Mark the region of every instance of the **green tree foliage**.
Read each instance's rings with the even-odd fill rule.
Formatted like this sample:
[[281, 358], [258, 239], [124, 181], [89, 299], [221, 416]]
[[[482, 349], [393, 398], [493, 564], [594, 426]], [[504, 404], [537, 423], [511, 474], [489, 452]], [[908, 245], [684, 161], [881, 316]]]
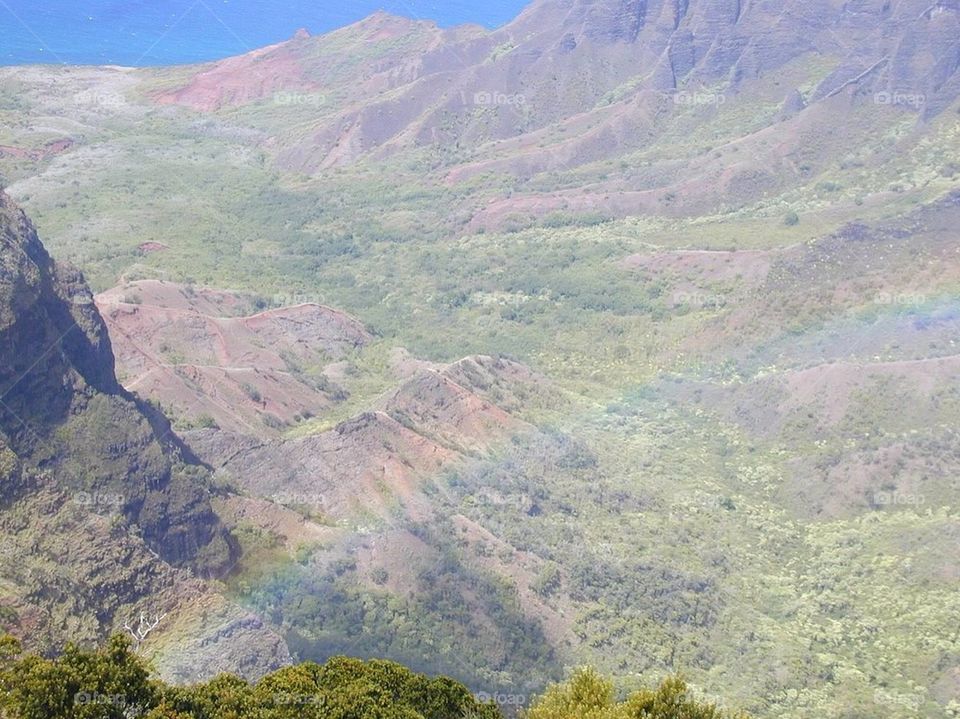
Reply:
[[102, 650], [94, 652], [84, 651], [71, 643], [55, 661], [32, 655], [21, 656], [20, 645], [7, 637], [0, 642], [0, 705], [5, 715], [15, 719], [124, 719], [129, 716], [140, 716], [158, 702], [158, 688], [150, 679], [148, 670], [142, 661], [131, 649], [129, 640], [119, 635], [112, 638]]
[[478, 719], [502, 719], [495, 704], [478, 702], [465, 686], [445, 677], [429, 678], [390, 661], [365, 661], [337, 656], [324, 664], [306, 663], [281, 669], [252, 684], [235, 676], [223, 675], [203, 684], [186, 687], [171, 687], [151, 678], [146, 664], [132, 651], [128, 639], [117, 635], [100, 651], [89, 652], [70, 645], [59, 658], [49, 660], [33, 655], [23, 655], [19, 643], [11, 638], [0, 639], [0, 717], [7, 719], [123, 719], [134, 716], [152, 719], [454, 719], [469, 716]]
[[552, 594], [561, 586], [561, 575], [558, 567], [554, 563], [549, 563], [540, 572], [534, 581], [532, 586], [535, 591], [542, 596], [547, 596]]
[[524, 719], [746, 719], [745, 715], [728, 713], [711, 704], [698, 701], [689, 696], [687, 684], [679, 676], [665, 679], [658, 688], [641, 690], [633, 693], [623, 701], [616, 701], [613, 683], [589, 667], [577, 670], [567, 682], [551, 686], [533, 705], [527, 713]]
[[[222, 675], [208, 682], [186, 687], [172, 687], [152, 678], [145, 662], [132, 651], [129, 639], [116, 635], [100, 651], [87, 651], [70, 644], [56, 660], [23, 654], [19, 642], [11, 637], [0, 638], [0, 716], [4, 719], [126, 719], [133, 716], [155, 719], [407, 719], [503, 719], [496, 704], [479, 702], [464, 685], [446, 677], [427, 677], [394, 662], [334, 657], [322, 665], [309, 662], [277, 670], [253, 684], [232, 675]], [[678, 677], [667, 678], [658, 688], [636, 691], [621, 702], [616, 699], [613, 683], [592, 669], [578, 669], [567, 682], [551, 686], [524, 715], [523, 719], [747, 719], [692, 698], [684, 681]]]

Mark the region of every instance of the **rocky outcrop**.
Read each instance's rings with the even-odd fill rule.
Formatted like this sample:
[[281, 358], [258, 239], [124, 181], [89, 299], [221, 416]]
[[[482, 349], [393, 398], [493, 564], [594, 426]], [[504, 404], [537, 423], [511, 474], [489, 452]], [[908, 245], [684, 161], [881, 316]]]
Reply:
[[[219, 667], [256, 672], [277, 667], [288, 658], [282, 639], [263, 625], [256, 630], [247, 614], [210, 590], [201, 577], [222, 575], [237, 561], [236, 545], [212, 509], [208, 469], [194, 462], [161, 413], [125, 392], [117, 381], [109, 336], [81, 272], [52, 261], [23, 212], [0, 192], [0, 528], [5, 539], [0, 548], [0, 604], [6, 610], [3, 629], [23, 637], [30, 647], [53, 651], [67, 640], [97, 642], [145, 609], [168, 615], [170, 624], [192, 620], [194, 635], [217, 629], [197, 613], [200, 606], [215, 605], [223, 622], [246, 628], [234, 643], [218, 640]], [[176, 642], [167, 651], [175, 657], [185, 645]], [[163, 626], [157, 633], [170, 639], [170, 627]]]
[[[837, 67], [811, 95], [815, 102], [847, 89], [864, 101], [900, 105], [927, 118], [941, 112], [960, 92], [960, 12], [955, 2], [918, 0], [892, 4], [878, 0], [853, 4], [830, 0], [807, 3], [746, 2], [742, 0], [538, 0], [508, 25], [489, 33], [442, 31], [433, 26], [380, 14], [329, 36], [299, 39], [202, 69], [185, 87], [162, 98], [203, 110], [262, 99], [264, 67], [275, 86], [297, 93], [298, 102], [315, 102], [315, 116], [298, 137], [276, 137], [279, 162], [288, 169], [309, 171], [349, 163], [364, 155], [389, 153], [408, 143], [471, 146], [538, 130], [604, 104], [604, 98], [628, 85], [636, 96], [713, 87], [734, 94], [740, 85], [815, 55], [830, 58]], [[349, 75], [340, 74], [341, 66], [314, 62], [321, 48], [359, 42], [377, 58]], [[342, 87], [343, 100], [331, 105], [311, 87]], [[394, 50], [387, 41], [404, 36], [403, 46]]]
[[310, 301], [251, 314], [253, 301], [239, 294], [156, 281], [133, 282], [98, 295], [95, 299], [109, 328], [124, 387], [162, 405], [171, 416], [189, 426], [214, 424], [222, 429], [260, 436], [276, 436], [280, 429], [329, 408], [346, 397], [345, 392], [320, 371], [373, 339], [362, 323], [342, 312]]
[[78, 270], [55, 264], [46, 252], [25, 215], [4, 195], [0, 194], [0, 367], [0, 394], [3, 398], [3, 428], [15, 443], [20, 442], [25, 446], [32, 442], [29, 419], [46, 419], [66, 413], [76, 393], [85, 387], [111, 394], [120, 391], [113, 370], [113, 358], [106, 330], [93, 305], [91, 294]]
[[[254, 53], [171, 75], [162, 101], [215, 113], [218, 106], [268, 103], [270, 87], [283, 109], [249, 108], [282, 119], [269, 139], [258, 140], [281, 172], [313, 175], [362, 162], [389, 162], [403, 153], [426, 153], [433, 158], [437, 182], [453, 187], [489, 174], [514, 176], [521, 182], [508, 198], [459, 205], [450, 217], [468, 216], [467, 229], [504, 230], [516, 222], [555, 214], [591, 214], [600, 205], [611, 216], [710, 213], [730, 203], [748, 205], [798, 179], [797, 167], [822, 168], [833, 159], [830, 153], [798, 163], [788, 160], [806, 136], [841, 133], [852, 148], [865, 144], [856, 115], [866, 111], [885, 124], [914, 118], [919, 125], [946, 113], [960, 95], [960, 8], [954, 0], [763, 2], [740, 0], [536, 0], [512, 22], [491, 32], [476, 28], [442, 29], [433, 24], [379, 14], [322, 37], [301, 37]], [[736, 110], [757, 119], [732, 158], [714, 152], [659, 161], [641, 183], [626, 158], [672, 136], [684, 136], [696, 122], [720, 118]], [[594, 186], [532, 190], [526, 180], [581, 168], [590, 172], [597, 162], [622, 167]], [[803, 101], [794, 93], [784, 101], [783, 90], [802, 86]], [[759, 109], [783, 104], [780, 112]]]
[[788, 119], [805, 109], [807, 105], [802, 93], [798, 90], [793, 90], [785, 98], [780, 111], [780, 120]]
[[512, 437], [536, 430], [515, 415], [527, 407], [555, 406], [562, 400], [544, 378], [518, 362], [486, 356], [472, 356], [441, 368], [422, 368], [385, 395], [375, 407], [327, 431], [298, 439], [263, 442], [241, 434], [209, 429], [186, 433], [186, 440], [202, 459], [216, 469], [222, 480], [237, 484], [251, 494], [287, 505], [302, 505], [341, 521], [364, 513], [390, 519], [399, 508], [409, 518], [420, 519], [432, 511], [433, 502], [422, 491], [425, 480], [467, 458], [488, 455]]
[[79, 270], [52, 262], [25, 215], [5, 195], [0, 201], [2, 242], [0, 289], [0, 429], [10, 447], [23, 461], [51, 473], [64, 490], [117, 497], [126, 520], [137, 524], [156, 553], [174, 565], [189, 565], [202, 555], [204, 572], [232, 562], [230, 544], [210, 507], [206, 487], [186, 468], [177, 441], [163, 418], [142, 406], [121, 388], [114, 373], [114, 359], [106, 327], [93, 302], [92, 295]]

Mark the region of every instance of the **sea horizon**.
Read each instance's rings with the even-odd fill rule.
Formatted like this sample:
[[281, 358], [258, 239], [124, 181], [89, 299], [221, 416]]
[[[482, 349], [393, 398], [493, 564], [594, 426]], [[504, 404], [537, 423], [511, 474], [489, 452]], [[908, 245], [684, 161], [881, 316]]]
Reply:
[[352, 0], [338, 5], [294, 0], [280, 3], [265, 0], [171, 0], [159, 8], [142, 0], [119, 2], [115, 0], [91, 0], [82, 4], [64, 0], [48, 0], [40, 6], [31, 0], [0, 0], [0, 35], [5, 39], [0, 49], [0, 66], [40, 64], [81, 65], [113, 65], [141, 67], [202, 63], [233, 56], [288, 39], [301, 27], [319, 35], [356, 22], [379, 10], [411, 18], [432, 21], [445, 28], [470, 23], [493, 29], [512, 20], [525, 6], [528, 0], [496, 0], [483, 4], [462, 0]]

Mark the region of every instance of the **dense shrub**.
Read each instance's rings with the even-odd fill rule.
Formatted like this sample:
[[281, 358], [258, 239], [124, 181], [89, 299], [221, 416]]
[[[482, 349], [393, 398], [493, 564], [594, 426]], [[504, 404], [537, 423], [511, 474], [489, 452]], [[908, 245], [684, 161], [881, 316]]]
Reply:
[[745, 715], [728, 713], [709, 703], [698, 701], [690, 696], [686, 683], [679, 677], [666, 678], [657, 689], [645, 689], [635, 692], [622, 701], [616, 701], [613, 684], [593, 670], [588, 668], [577, 670], [568, 682], [550, 687], [545, 694], [536, 701], [526, 715], [526, 719], [738, 719], [745, 719]]
[[253, 684], [232, 675], [222, 675], [209, 682], [187, 687], [173, 687], [151, 678], [146, 663], [133, 651], [127, 638], [116, 636], [100, 651], [84, 651], [70, 644], [56, 660], [21, 654], [20, 644], [10, 637], [0, 640], [0, 715], [12, 719], [120, 719], [136, 716], [158, 719], [293, 719], [321, 717], [325, 719], [450, 719], [470, 716], [479, 719], [500, 719], [501, 715], [495, 704], [479, 702], [465, 686], [445, 677], [429, 678], [390, 661], [372, 661], [335, 657], [322, 665], [309, 662], [281, 669]]

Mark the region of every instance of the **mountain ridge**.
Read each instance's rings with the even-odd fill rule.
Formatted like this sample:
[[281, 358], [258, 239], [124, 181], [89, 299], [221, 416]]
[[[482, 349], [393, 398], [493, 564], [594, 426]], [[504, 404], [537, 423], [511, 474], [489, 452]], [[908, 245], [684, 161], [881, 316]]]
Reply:
[[[116, 379], [110, 338], [80, 271], [52, 261], [25, 214], [4, 193], [0, 193], [0, 450], [0, 523], [13, 537], [3, 545], [3, 609], [14, 614], [14, 631], [32, 645], [49, 651], [66, 640], [98, 641], [132, 621], [137, 609], [167, 616], [166, 625], [194, 624], [193, 630], [177, 639], [170, 625], [157, 634], [168, 650], [159, 659], [164, 675], [190, 679], [228, 669], [257, 675], [290, 659], [284, 644], [261, 620], [228, 603], [197, 576], [212, 578], [227, 572], [238, 560], [238, 547], [213, 510], [206, 471], [173, 433], [165, 417], [124, 390]], [[199, 620], [201, 607], [209, 609], [208, 619]], [[185, 675], [183, 656], [191, 668]], [[218, 640], [216, 632], [229, 632]]]
[[[279, 319], [298, 298], [344, 310], [371, 333], [335, 358], [299, 351], [305, 376], [340, 387], [343, 399], [284, 425], [216, 428], [181, 420], [191, 407], [166, 404], [190, 448], [212, 468], [213, 507], [240, 546], [242, 560], [221, 584], [229, 598], [280, 628], [295, 656], [320, 660], [339, 652], [401, 659], [421, 670], [442, 671], [492, 695], [537, 693], [566, 666], [591, 661], [626, 688], [682, 668], [712, 696], [729, 695], [761, 717], [862, 716], [902, 719], [908, 705], [926, 717], [954, 711], [960, 672], [956, 637], [958, 397], [958, 104], [955, 92], [956, 2], [617, 2], [538, 3], [508, 28], [449, 30], [381, 15], [359, 26], [220, 65], [139, 70], [36, 68], [0, 71], [0, 112], [9, 118], [0, 165], [57, 256], [71, 257], [117, 306], [116, 325], [158, 317], [163, 331], [130, 334], [159, 364], [216, 372], [263, 362], [280, 370], [288, 336], [248, 333], [234, 359], [214, 341], [261, 307]], [[137, 388], [138, 360], [114, 339], [122, 379]], [[254, 386], [242, 408], [260, 411], [269, 400]], [[222, 388], [197, 382], [190, 401]], [[56, 156], [38, 151], [68, 137]]]
[[[717, 0], [632, 2], [540, 0], [500, 29], [482, 32], [441, 30], [426, 23], [380, 14], [328, 35], [303, 38], [211, 65], [167, 73], [157, 102], [182, 105], [204, 114], [284, 106], [301, 119], [292, 127], [277, 127], [263, 147], [283, 172], [318, 177], [346, 168], [396, 160], [411, 152], [422, 154], [440, 185], [456, 189], [489, 175], [509, 175], [528, 183], [551, 173], [583, 172], [600, 165], [613, 167], [586, 198], [524, 191], [494, 207], [465, 206], [470, 230], [505, 228], [509, 215], [534, 216], [552, 212], [588, 213], [601, 205], [613, 217], [650, 212], [693, 214], [716, 210], [725, 197], [753, 203], [763, 199], [766, 184], [797, 175], [795, 157], [810, 153], [805, 138], [837, 131], [833, 118], [847, 116], [851, 122], [896, 122], [900, 116], [915, 116], [919, 125], [936, 121], [960, 95], [960, 9], [953, 0], [913, 0], [893, 6], [879, 0], [851, 4], [830, 0], [785, 9], [780, 3]], [[746, 150], [736, 168], [705, 155], [690, 157], [686, 177], [669, 179], [677, 169], [661, 159], [656, 165], [662, 180], [647, 188], [615, 168], [623, 154], [636, 154], [693, 120], [716, 119], [743, 101], [781, 104], [736, 144]], [[345, 47], [355, 47], [361, 60], [348, 66], [338, 60]], [[817, 167], [830, 161], [827, 154], [814, 158]], [[861, 130], [846, 126], [842, 131], [853, 136]]]

